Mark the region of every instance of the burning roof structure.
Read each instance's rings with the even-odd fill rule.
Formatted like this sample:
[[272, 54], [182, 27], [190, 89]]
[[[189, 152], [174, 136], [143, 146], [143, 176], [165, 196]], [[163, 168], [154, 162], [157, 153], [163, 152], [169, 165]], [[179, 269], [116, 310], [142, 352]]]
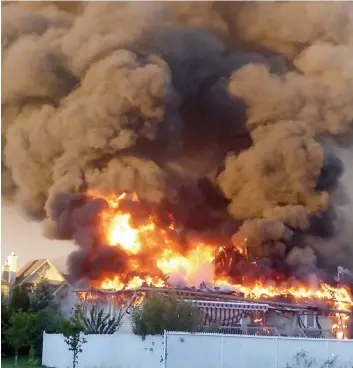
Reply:
[[[251, 314], [256, 328], [260, 327], [260, 331], [268, 335], [273, 334], [273, 328], [265, 325], [265, 312], [272, 311], [280, 312], [285, 314], [289, 313], [298, 316], [310, 315], [321, 316], [331, 316], [333, 321], [332, 328], [332, 335], [341, 338], [347, 338], [348, 334], [346, 322], [353, 312], [344, 306], [345, 309], [335, 309], [332, 305], [332, 301], [328, 300], [307, 298], [302, 297], [300, 301], [288, 296], [282, 296], [274, 298], [269, 298], [264, 294], [265, 299], [257, 299], [246, 297], [240, 291], [222, 291], [217, 288], [211, 288], [201, 284], [200, 287], [183, 288], [161, 287], [150, 287], [144, 286], [136, 288], [119, 290], [97, 290], [93, 289], [76, 291], [81, 301], [89, 304], [98, 301], [109, 302], [117, 308], [127, 311], [132, 307], [139, 307], [145, 298], [157, 293], [166, 296], [171, 295], [176, 295], [178, 299], [191, 302], [204, 312], [204, 326], [214, 323], [219, 323], [224, 328], [233, 328], [239, 325], [240, 319]], [[300, 328], [294, 328], [291, 333], [292, 335], [305, 336]], [[276, 334], [278, 331], [274, 329]]]
[[200, 300], [210, 302], [236, 302], [240, 307], [244, 303], [256, 306], [259, 305], [264, 305], [269, 308], [297, 311], [305, 311], [310, 310], [331, 313], [341, 313], [347, 315], [351, 315], [353, 311], [342, 309], [340, 310], [330, 307], [331, 300], [318, 300], [307, 298], [306, 301], [302, 299], [302, 305], [293, 298], [285, 297], [279, 297], [271, 299], [257, 299], [246, 297], [237, 291], [221, 291], [216, 288], [211, 288], [203, 287], [197, 288], [193, 287], [191, 288], [153, 287], [143, 286], [137, 288], [118, 290], [120, 291], [101, 289], [75, 290], [81, 300], [112, 299], [116, 299], [117, 306], [126, 307], [130, 304], [126, 302], [132, 297], [134, 300], [131, 305], [138, 305], [142, 300], [141, 296], [144, 297], [149, 294], [158, 293], [166, 295], [173, 293], [184, 300]]
[[117, 292], [136, 289], [146, 285], [168, 291], [170, 286], [180, 289], [205, 283], [222, 291], [226, 288], [249, 300], [265, 300], [267, 305], [281, 297], [308, 306], [324, 303], [337, 313], [337, 337], [344, 337], [353, 302], [351, 286], [334, 280], [337, 266], [353, 271], [352, 225], [353, 199], [351, 177], [345, 170], [352, 163], [353, 80], [352, 57], [353, 4], [344, 2], [263, 2], [107, 2], [101, 1], [72, 6], [48, 2], [2, 2], [2, 195], [18, 205], [33, 218], [42, 220], [46, 237], [73, 241], [78, 247], [68, 258], [70, 278], [77, 286]]
[[[166, 224], [158, 224], [158, 220], [147, 204], [142, 204], [136, 195], [130, 196], [125, 194], [108, 196], [95, 192], [86, 192], [88, 202], [100, 204], [102, 206], [98, 212], [97, 232], [107, 256], [118, 257], [120, 263], [117, 268], [98, 270], [98, 278], [89, 282], [95, 289], [104, 289], [116, 291], [136, 290], [136, 288], [145, 285], [153, 286], [161, 292], [171, 290], [170, 287], [177, 287], [179, 293], [188, 293], [192, 295], [201, 294], [213, 300], [222, 299], [222, 300], [242, 298], [247, 301], [265, 299], [267, 304], [272, 305], [271, 299], [287, 299], [299, 303], [304, 300], [305, 305], [298, 305], [294, 308], [306, 310], [320, 306], [322, 312], [326, 303], [326, 312], [336, 313], [337, 321], [337, 336], [344, 336], [353, 302], [352, 295], [349, 288], [331, 285], [320, 280], [313, 280], [311, 286], [297, 279], [286, 279], [285, 275], [277, 274], [273, 280], [258, 273], [261, 268], [254, 260], [250, 261], [248, 257], [246, 238], [241, 239], [238, 232], [238, 242], [225, 246], [205, 242], [202, 238], [183, 243], [172, 218], [168, 217]], [[232, 274], [231, 270], [234, 263], [237, 271], [237, 263], [244, 264], [255, 272], [252, 278], [248, 274], [242, 275]], [[196, 285], [199, 278], [208, 278], [199, 289], [186, 288], [187, 286]], [[294, 307], [277, 300], [275, 305], [293, 309]], [[142, 216], [134, 217], [142, 205]], [[111, 265], [116, 266], [112, 259]], [[82, 270], [92, 272], [92, 269]]]

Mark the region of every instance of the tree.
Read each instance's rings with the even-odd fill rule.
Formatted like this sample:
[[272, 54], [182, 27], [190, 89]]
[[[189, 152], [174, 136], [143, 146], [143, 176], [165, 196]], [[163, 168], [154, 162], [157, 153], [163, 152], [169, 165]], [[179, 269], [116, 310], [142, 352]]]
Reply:
[[73, 368], [75, 368], [77, 363], [78, 363], [78, 354], [82, 352], [82, 345], [88, 341], [81, 335], [83, 334], [79, 332], [71, 335], [66, 335], [65, 338], [65, 342], [69, 347], [69, 351], [73, 351]]
[[83, 314], [82, 306], [78, 305], [75, 308], [73, 316], [69, 319], [63, 320], [59, 328], [59, 332], [63, 333], [65, 339], [65, 343], [69, 346], [69, 351], [73, 351], [73, 368], [75, 368], [78, 361], [78, 354], [82, 352], [82, 348], [83, 344], [87, 342], [82, 333], [84, 330], [84, 326], [82, 322], [82, 312]]
[[30, 308], [30, 300], [27, 292], [24, 286], [18, 286], [14, 287], [10, 294], [9, 311], [10, 315], [15, 312], [19, 310], [21, 310], [24, 312], [28, 312]]
[[115, 333], [120, 326], [123, 314], [121, 309], [117, 314], [112, 315], [104, 313], [104, 311], [93, 306], [87, 316], [82, 313], [82, 316], [81, 316], [84, 327], [85, 334], [111, 334]]
[[36, 313], [52, 306], [53, 304], [54, 297], [50, 286], [44, 272], [39, 275], [39, 277], [34, 283], [31, 289], [30, 298], [30, 308], [32, 312]]
[[202, 312], [196, 307], [187, 302], [183, 301], [177, 300], [176, 296], [163, 297], [158, 295], [154, 295], [150, 298], [145, 298], [143, 308], [135, 310], [132, 317], [133, 327], [133, 332], [138, 335], [142, 336], [143, 338], [147, 335], [152, 335], [163, 334], [165, 330], [174, 331], [196, 332], [202, 330]]
[[1, 351], [2, 355], [12, 355], [12, 350], [8, 343], [6, 338], [5, 336], [5, 332], [7, 329], [9, 325], [9, 318], [8, 307], [5, 299], [2, 296], [1, 305]]
[[34, 340], [38, 327], [38, 318], [36, 315], [20, 310], [19, 310], [12, 313], [10, 320], [9, 326], [5, 332], [5, 336], [9, 344], [14, 348], [15, 352], [15, 365], [17, 365], [18, 356], [18, 352], [21, 347], [29, 346], [33, 346]]
[[68, 335], [73, 334], [77, 332], [84, 332], [84, 326], [82, 321], [82, 317], [83, 311], [82, 305], [78, 304], [74, 307], [74, 312], [71, 318], [61, 320], [59, 326], [58, 330], [59, 332], [60, 333]]
[[46, 276], [45, 272], [43, 270], [31, 288], [29, 296], [30, 298], [30, 310], [34, 313], [38, 314], [39, 329], [35, 341], [33, 348], [30, 352], [33, 360], [35, 356], [40, 356], [42, 351], [42, 342], [43, 332], [52, 333], [56, 333], [61, 319], [58, 309], [58, 305], [54, 301], [54, 297], [50, 285]]
[[42, 355], [43, 339], [43, 332], [45, 331], [48, 333], [57, 333], [62, 319], [56, 308], [47, 308], [41, 311], [36, 314], [38, 317], [38, 330], [34, 338], [34, 344], [30, 353], [32, 354], [32, 359], [34, 359], [34, 356], [38, 357]]

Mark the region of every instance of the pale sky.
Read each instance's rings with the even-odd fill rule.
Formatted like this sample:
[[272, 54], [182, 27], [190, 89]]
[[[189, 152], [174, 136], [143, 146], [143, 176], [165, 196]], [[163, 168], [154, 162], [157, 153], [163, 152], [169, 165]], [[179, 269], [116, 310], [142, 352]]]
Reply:
[[23, 266], [27, 261], [42, 258], [49, 258], [56, 265], [61, 268], [65, 266], [67, 255], [75, 248], [72, 242], [53, 240], [46, 239], [42, 234], [41, 224], [25, 218], [16, 208], [3, 202], [1, 210], [1, 267], [6, 259], [6, 258], [13, 250], [19, 257], [19, 267]]

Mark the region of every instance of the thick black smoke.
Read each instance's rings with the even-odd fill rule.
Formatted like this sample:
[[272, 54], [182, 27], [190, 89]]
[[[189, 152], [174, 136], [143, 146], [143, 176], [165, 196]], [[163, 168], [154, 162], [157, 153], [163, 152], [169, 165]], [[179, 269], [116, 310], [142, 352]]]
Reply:
[[[211, 236], [229, 237], [237, 231], [245, 237], [250, 255], [264, 263], [271, 277], [278, 272], [299, 275], [311, 270], [316, 273], [333, 272], [338, 265], [353, 268], [350, 240], [350, 216], [336, 208], [343, 165], [328, 137], [349, 133], [353, 116], [353, 31], [352, 5], [348, 3], [195, 3], [111, 2], [28, 4], [10, 2], [2, 4], [2, 159], [2, 195], [20, 203], [29, 215], [45, 220], [46, 234], [50, 237], [72, 239], [81, 247], [70, 257], [69, 265], [74, 278], [96, 279], [103, 263], [107, 272], [126, 268], [126, 260], [119, 252], [103, 248], [96, 231], [98, 213], [106, 204], [100, 201], [89, 202], [81, 193], [91, 189], [107, 192], [135, 192], [163, 218], [172, 212], [180, 227]], [[228, 272], [240, 272], [240, 266]]]

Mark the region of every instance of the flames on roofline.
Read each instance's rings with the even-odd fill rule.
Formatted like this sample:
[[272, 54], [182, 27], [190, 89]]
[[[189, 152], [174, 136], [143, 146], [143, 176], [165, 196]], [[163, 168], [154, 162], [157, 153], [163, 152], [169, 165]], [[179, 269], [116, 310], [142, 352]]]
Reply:
[[[140, 289], [144, 286], [149, 286], [161, 291], [167, 291], [176, 286], [179, 290], [198, 290], [187, 286], [201, 284], [200, 289], [212, 296], [225, 294], [226, 289], [231, 296], [259, 302], [260, 300], [269, 303], [279, 299], [289, 301], [307, 309], [312, 305], [326, 305], [335, 316], [336, 322], [332, 328], [336, 338], [346, 338], [350, 311], [353, 306], [353, 299], [350, 289], [345, 286], [337, 287], [318, 280], [310, 286], [298, 280], [289, 280], [287, 275], [275, 274], [270, 277], [265, 275], [257, 280], [248, 280], [240, 276], [237, 283], [227, 272], [233, 263], [240, 259], [249, 269], [259, 272], [256, 259], [250, 259], [248, 252], [247, 238], [238, 233], [232, 246], [213, 244], [202, 239], [193, 239], [186, 244], [180, 237], [177, 226], [169, 212], [166, 221], [161, 222], [155, 212], [140, 202], [136, 194], [107, 195], [94, 191], [90, 191], [85, 194], [87, 201], [103, 203], [98, 213], [97, 236], [111, 257], [118, 257], [118, 267], [100, 270], [99, 277], [90, 281], [93, 289], [111, 290], [115, 292]], [[93, 252], [89, 257], [97, 257]]]
[[[145, 297], [156, 292], [164, 295], [175, 294], [183, 300], [188, 300], [195, 303], [200, 302], [222, 303], [239, 304], [243, 303], [257, 305], [261, 304], [267, 306], [268, 310], [279, 310], [283, 313], [293, 312], [303, 314], [311, 314], [311, 313], [329, 316], [333, 316], [336, 320], [332, 327], [331, 334], [335, 337], [341, 339], [347, 339], [347, 332], [344, 324], [353, 313], [349, 310], [332, 309], [330, 301], [320, 300], [314, 305], [312, 300], [306, 301], [301, 301], [306, 304], [300, 304], [295, 300], [289, 300], [285, 302], [277, 298], [268, 300], [256, 300], [237, 295], [233, 292], [226, 292], [211, 290], [207, 291], [195, 288], [162, 288], [161, 287], [140, 287], [132, 289], [125, 289], [117, 291], [100, 289], [81, 290], [76, 291], [81, 301], [90, 302], [109, 300], [113, 300], [117, 308], [123, 308], [126, 312], [130, 307], [134, 308], [140, 306]], [[257, 326], [257, 330], [250, 333], [257, 335], [272, 335], [268, 327], [264, 325], [264, 318], [256, 314], [252, 315], [253, 324]], [[294, 331], [299, 336], [306, 337], [305, 333], [300, 331]], [[345, 335], [341, 337], [336, 333], [342, 330]]]
[[318, 300], [301, 300], [302, 304], [297, 300], [292, 298], [280, 296], [268, 299], [257, 299], [246, 297], [242, 294], [234, 291], [230, 292], [221, 291], [216, 289], [206, 289], [193, 287], [189, 288], [157, 287], [151, 286], [144, 286], [135, 288], [118, 290], [98, 289], [93, 289], [77, 290], [75, 291], [81, 300], [92, 300], [115, 299], [119, 298], [124, 299], [124, 296], [128, 296], [141, 294], [145, 295], [157, 292], [166, 295], [173, 293], [187, 299], [201, 298], [209, 301], [244, 302], [252, 304], [256, 304], [260, 303], [267, 304], [271, 307], [298, 310], [320, 310], [335, 313], [337, 312], [348, 315], [352, 315], [352, 311], [343, 309], [339, 310], [337, 309], [329, 308], [331, 304], [331, 300], [320, 299]]

